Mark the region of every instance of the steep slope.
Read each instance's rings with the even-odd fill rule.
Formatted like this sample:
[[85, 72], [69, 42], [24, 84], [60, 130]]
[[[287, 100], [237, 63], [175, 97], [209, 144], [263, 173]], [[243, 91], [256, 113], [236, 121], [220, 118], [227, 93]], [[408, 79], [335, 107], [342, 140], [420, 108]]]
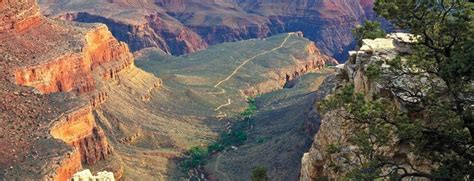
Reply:
[[14, 179], [53, 180], [66, 180], [83, 167], [94, 167], [93, 171], [99, 171], [105, 169], [115, 173], [116, 178], [120, 178], [122, 171], [120, 160], [114, 152], [102, 130], [96, 123], [93, 114], [94, 109], [106, 100], [107, 93], [95, 85], [102, 81], [117, 78], [115, 74], [125, 69], [133, 68], [133, 58], [126, 44], [117, 41], [104, 25], [94, 24], [87, 25], [46, 19], [40, 13], [35, 0], [28, 1], [1, 1], [0, 5], [2, 20], [0, 24], [0, 69], [2, 73], [1, 90], [1, 117], [2, 127], [0, 141], [3, 145], [0, 150], [1, 154], [1, 164], [0, 178], [8, 180]]
[[316, 42], [323, 52], [343, 61], [347, 58], [346, 52], [354, 47], [352, 35], [350, 30], [367, 18], [375, 18], [371, 8], [373, 4], [372, 0], [357, 1], [335, 0], [305, 0], [291, 1], [251, 0], [230, 0], [180, 1], [161, 0], [151, 1], [129, 1], [119, 0], [109, 1], [101, 0], [92, 2], [81, 0], [71, 0], [58, 2], [57, 0], [42, 0], [41, 3], [46, 13], [57, 17], [83, 22], [102, 22], [107, 24], [117, 38], [130, 44], [133, 51], [148, 47], [157, 47], [168, 53], [179, 55], [206, 48], [208, 44], [216, 44], [225, 42], [242, 40], [254, 38], [263, 38], [285, 32], [301, 31], [310, 39]]

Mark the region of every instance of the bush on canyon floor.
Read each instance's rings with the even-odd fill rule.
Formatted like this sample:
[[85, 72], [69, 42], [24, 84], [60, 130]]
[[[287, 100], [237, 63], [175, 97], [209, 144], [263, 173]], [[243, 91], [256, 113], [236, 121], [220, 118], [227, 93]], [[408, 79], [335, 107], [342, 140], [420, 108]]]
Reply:
[[259, 166], [255, 167], [252, 171], [251, 180], [254, 181], [267, 181], [268, 179], [267, 172], [267, 168], [266, 168], [262, 166]]
[[248, 98], [247, 102], [248, 102], [249, 105], [248, 106], [244, 112], [240, 114], [242, 115], [241, 116], [245, 118], [248, 117], [252, 116], [257, 110], [256, 101], [255, 103], [255, 98]]
[[[354, 93], [353, 86], [349, 85], [341, 89], [332, 97], [321, 103], [320, 108], [324, 110], [332, 110], [341, 108], [349, 113], [345, 118], [360, 131], [355, 132], [348, 141], [359, 148], [357, 154], [359, 158], [366, 158], [355, 162], [355, 168], [344, 176], [357, 180], [371, 180], [383, 178], [388, 178], [400, 180], [406, 178], [420, 178], [454, 180], [471, 180], [474, 172], [474, 105], [474, 84], [473, 80], [474, 76], [474, 39], [473, 4], [462, 0], [444, 1], [432, 0], [420, 1], [376, 0], [375, 7], [377, 13], [390, 21], [397, 27], [419, 36], [418, 42], [412, 45], [412, 54], [404, 57], [407, 61], [403, 62], [398, 59], [393, 60], [390, 72], [410, 76], [428, 75], [439, 78], [442, 83], [416, 86], [423, 86], [423, 91], [413, 92], [409, 90], [398, 90], [405, 91], [419, 100], [416, 106], [412, 106], [402, 110], [381, 95], [375, 95], [369, 99], [365, 99], [365, 95]], [[412, 146], [412, 151], [417, 155], [418, 159], [428, 160], [435, 165], [430, 172], [416, 170], [407, 159], [394, 161], [377, 151], [381, 147], [385, 146], [389, 140], [397, 140], [401, 143]], [[378, 76], [374, 72], [373, 77]], [[407, 169], [407, 165], [412, 168]]]
[[196, 168], [199, 166], [204, 164], [206, 159], [207, 159], [214, 154], [224, 150], [230, 146], [238, 146], [244, 144], [248, 137], [247, 132], [251, 125], [252, 120], [252, 116], [257, 110], [255, 98], [248, 98], [248, 102], [249, 104], [245, 111], [240, 115], [243, 117], [239, 122], [235, 123], [229, 131], [223, 132], [215, 142], [210, 144], [206, 147], [197, 146], [190, 149], [187, 153], [187, 158], [182, 163], [182, 167], [184, 171]]
[[203, 164], [205, 160], [206, 156], [207, 158], [209, 154], [208, 148], [203, 147], [199, 146], [195, 146], [197, 147], [192, 147], [188, 152], [187, 154], [189, 158], [183, 161], [182, 166], [186, 171], [192, 168], [196, 168], [198, 166]]

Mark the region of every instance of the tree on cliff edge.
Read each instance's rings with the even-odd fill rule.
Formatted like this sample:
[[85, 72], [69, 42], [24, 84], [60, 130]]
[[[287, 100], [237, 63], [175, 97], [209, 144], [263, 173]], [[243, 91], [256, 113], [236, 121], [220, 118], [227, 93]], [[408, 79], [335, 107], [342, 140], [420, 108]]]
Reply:
[[[350, 142], [360, 148], [359, 154], [365, 158], [360, 161], [358, 167], [350, 172], [347, 176], [353, 178], [364, 180], [372, 180], [378, 178], [388, 178], [401, 179], [411, 177], [422, 177], [432, 179], [463, 180], [472, 180], [474, 171], [474, 47], [474, 39], [473, 4], [467, 1], [459, 0], [376, 0], [374, 9], [377, 13], [391, 22], [394, 26], [419, 36], [418, 41], [412, 48], [414, 53], [405, 57], [408, 61], [402, 62], [399, 57], [390, 63], [391, 67], [401, 74], [412, 76], [417, 76], [423, 74], [429, 74], [441, 79], [443, 84], [423, 85], [427, 91], [426, 95], [414, 93], [409, 90], [401, 90], [420, 100], [419, 106], [402, 111], [386, 102], [383, 98], [373, 97], [371, 102], [364, 99], [364, 95], [356, 94], [350, 85], [341, 90], [330, 100], [322, 103], [327, 107], [334, 108], [342, 107], [351, 115], [347, 118], [362, 129], [353, 135]], [[436, 163], [431, 172], [425, 172], [418, 170], [407, 162], [390, 160], [375, 150], [383, 146], [394, 137], [398, 138], [399, 142], [408, 145], [413, 145], [414, 152], [421, 158]]]

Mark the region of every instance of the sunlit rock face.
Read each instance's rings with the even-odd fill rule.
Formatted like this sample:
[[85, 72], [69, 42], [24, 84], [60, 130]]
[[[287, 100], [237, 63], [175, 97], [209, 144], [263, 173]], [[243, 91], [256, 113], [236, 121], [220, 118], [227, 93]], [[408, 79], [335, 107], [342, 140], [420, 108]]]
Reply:
[[75, 173], [86, 166], [99, 170], [103, 168], [115, 173], [116, 178], [120, 178], [123, 172], [120, 161], [109, 144], [103, 130], [96, 122], [96, 117], [92, 114], [98, 106], [107, 100], [108, 94], [101, 86], [102, 82], [117, 79], [117, 74], [125, 70], [133, 69], [133, 56], [128, 47], [125, 43], [117, 41], [105, 25], [97, 24], [83, 24], [49, 19], [40, 14], [38, 4], [33, 0], [1, 1], [0, 2], [0, 70], [1, 74], [0, 89], [0, 110], [1, 114], [0, 121], [5, 127], [0, 130], [0, 143], [5, 146], [0, 147], [0, 177], [9, 180], [21, 179], [32, 180], [67, 180]]
[[22, 1], [14, 0], [2, 0], [0, 3], [0, 12], [2, 12], [2, 17], [0, 20], [0, 32], [7, 31], [22, 31], [35, 24], [40, 23], [41, 19], [38, 5], [35, 2], [35, 0], [20, 0]]

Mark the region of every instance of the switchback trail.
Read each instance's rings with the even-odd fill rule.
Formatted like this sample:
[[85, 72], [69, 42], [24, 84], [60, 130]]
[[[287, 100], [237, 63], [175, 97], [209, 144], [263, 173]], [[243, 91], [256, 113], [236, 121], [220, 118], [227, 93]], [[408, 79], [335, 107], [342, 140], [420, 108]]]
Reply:
[[[225, 78], [221, 80], [216, 84], [215, 83], [214, 88], [219, 89], [221, 90], [219, 92], [211, 93], [212, 94], [225, 94], [226, 92], [227, 91], [223, 88], [219, 87], [221, 85], [232, 78], [235, 74], [237, 74], [239, 70], [249, 62], [259, 57], [269, 53], [273, 52], [282, 48], [286, 43], [290, 37], [292, 35], [296, 33], [288, 33], [287, 37], [284, 40], [279, 46], [274, 48], [270, 50], [265, 51], [251, 57], [245, 60], [230, 74]], [[219, 111], [218, 116], [221, 120], [222, 118], [228, 116], [220, 110], [222, 108], [230, 105], [232, 100], [228, 99], [228, 102], [220, 105], [216, 108], [213, 110], [218, 111]]]

